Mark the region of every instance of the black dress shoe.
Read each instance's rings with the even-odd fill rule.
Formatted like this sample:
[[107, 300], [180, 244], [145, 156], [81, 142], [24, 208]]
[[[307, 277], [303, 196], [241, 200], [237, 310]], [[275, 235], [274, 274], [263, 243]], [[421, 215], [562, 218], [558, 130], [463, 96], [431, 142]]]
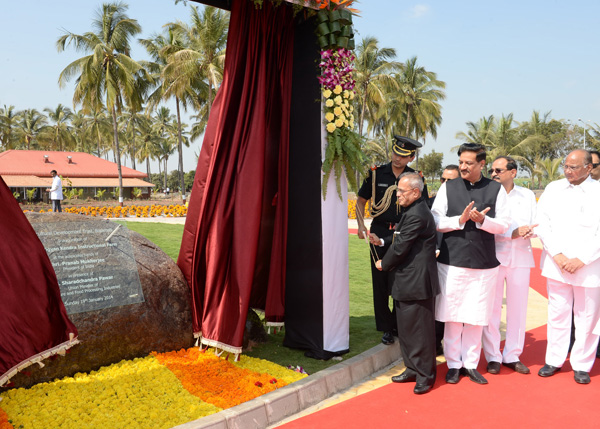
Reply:
[[446, 382], [450, 384], [457, 384], [460, 380], [460, 369], [456, 368], [450, 368], [447, 373], [446, 376]]
[[493, 361], [489, 361], [491, 362], [488, 362], [487, 367], [486, 369], [488, 373], [493, 374], [498, 374], [500, 373], [500, 369], [501, 367], [500, 362]]
[[489, 382], [475, 369], [470, 369], [462, 368], [461, 370], [462, 374], [468, 376], [470, 380], [478, 384], [486, 384]]
[[515, 361], [517, 362], [503, 363], [503, 365], [521, 374], [530, 374], [530, 369], [523, 364], [523, 363], [519, 361]]
[[389, 345], [394, 343], [394, 338], [392, 333], [390, 332], [385, 332], [382, 337], [382, 343], [386, 345]]
[[539, 370], [538, 375], [542, 377], [548, 377], [552, 376], [561, 369], [560, 367], [556, 367], [546, 364]]
[[574, 379], [577, 383], [582, 384], [588, 384], [591, 382], [590, 377], [588, 373], [584, 371], [574, 371]]
[[414, 390], [413, 390], [415, 394], [423, 394], [428, 392], [432, 387], [431, 385], [419, 384], [417, 383], [414, 388]]
[[415, 382], [416, 380], [416, 376], [411, 374], [406, 371], [405, 372], [399, 375], [391, 377], [392, 382], [399, 383]]

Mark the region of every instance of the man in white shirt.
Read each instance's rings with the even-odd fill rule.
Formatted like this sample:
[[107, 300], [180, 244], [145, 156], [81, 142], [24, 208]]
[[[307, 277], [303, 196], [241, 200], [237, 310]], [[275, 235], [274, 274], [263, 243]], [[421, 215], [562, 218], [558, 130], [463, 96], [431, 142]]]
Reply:
[[45, 190], [50, 193], [50, 197], [52, 204], [52, 208], [53, 212], [62, 212], [61, 203], [62, 198], [63, 200], [62, 185], [62, 181], [58, 175], [56, 170], [52, 170], [51, 174], [53, 178], [52, 187]]
[[592, 157], [592, 166], [591, 175], [592, 179], [596, 180], [600, 180], [600, 152], [595, 150], [590, 150], [592, 151], [589, 151]]
[[437, 296], [436, 311], [436, 320], [445, 322], [444, 351], [448, 367], [446, 382], [452, 384], [458, 383], [462, 374], [479, 384], [487, 384], [487, 380], [476, 370], [481, 352], [482, 330], [488, 323], [490, 318], [499, 263], [495, 253], [494, 235], [506, 232], [510, 221], [506, 204], [507, 194], [501, 185], [483, 176], [482, 171], [486, 164], [485, 148], [480, 144], [464, 143], [459, 150], [459, 166], [461, 178], [447, 181], [441, 186], [432, 208], [438, 231], [444, 233], [437, 262], [441, 293]]
[[544, 248], [541, 260], [542, 275], [547, 278], [548, 302], [547, 346], [544, 365], [537, 374], [543, 377], [550, 377], [560, 370], [568, 354], [571, 320], [573, 316], [575, 329], [575, 340], [570, 356], [570, 364], [574, 371], [574, 378], [577, 383], [584, 384], [590, 383], [589, 373], [594, 363], [598, 338], [598, 334], [592, 332], [600, 316], [600, 183], [591, 178], [592, 158], [588, 151], [579, 149], [571, 152], [564, 161], [565, 178], [551, 183], [547, 186], [538, 203], [537, 226], [535, 231], [542, 241]]
[[[531, 268], [535, 266], [530, 239], [536, 216], [536, 198], [532, 191], [514, 184], [514, 180], [517, 174], [517, 163], [512, 157], [500, 156], [494, 160], [490, 173], [490, 177], [501, 184], [506, 191], [511, 223], [505, 234], [495, 234], [496, 256], [500, 263], [492, 312], [488, 326], [483, 328], [483, 350], [488, 363], [487, 372], [493, 374], [499, 374], [501, 364], [521, 374], [529, 374], [530, 371], [519, 359], [524, 347], [528, 294]], [[506, 340], [502, 354], [500, 350], [501, 335], [500, 324], [505, 282], [506, 282]]]

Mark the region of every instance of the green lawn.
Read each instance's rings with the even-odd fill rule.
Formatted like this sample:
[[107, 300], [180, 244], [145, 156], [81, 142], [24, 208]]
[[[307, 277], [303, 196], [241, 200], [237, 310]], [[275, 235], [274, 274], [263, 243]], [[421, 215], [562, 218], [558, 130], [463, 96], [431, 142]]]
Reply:
[[[371, 278], [370, 273], [369, 251], [364, 241], [359, 239], [354, 235], [349, 235], [350, 313], [350, 352], [344, 356], [344, 360], [379, 344], [381, 335], [376, 331], [373, 312]], [[310, 374], [335, 364], [336, 360], [322, 361], [304, 357], [304, 351], [292, 349], [283, 346], [284, 331], [276, 334], [270, 333], [268, 342], [254, 347], [251, 351], [245, 352], [249, 356], [265, 359], [284, 366], [293, 365], [300, 365]], [[174, 225], [157, 223], [129, 222], [119, 221], [131, 230], [140, 233], [158, 246], [176, 261], [183, 232], [183, 225]]]

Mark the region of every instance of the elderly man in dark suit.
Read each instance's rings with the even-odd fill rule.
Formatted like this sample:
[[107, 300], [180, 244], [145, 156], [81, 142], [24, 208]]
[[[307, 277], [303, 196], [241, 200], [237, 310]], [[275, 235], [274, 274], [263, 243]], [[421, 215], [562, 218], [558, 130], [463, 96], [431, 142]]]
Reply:
[[370, 233], [370, 241], [376, 245], [385, 245], [391, 240], [392, 244], [382, 260], [377, 261], [376, 268], [394, 272], [394, 280], [391, 294], [394, 300], [398, 325], [398, 336], [406, 369], [401, 375], [392, 377], [393, 382], [403, 383], [416, 381], [413, 393], [420, 394], [428, 392], [433, 386], [436, 376], [435, 311], [435, 298], [439, 291], [439, 284], [436, 260], [436, 228], [434, 218], [421, 194], [423, 189], [423, 181], [417, 173], [404, 173], [399, 177], [397, 193], [398, 202], [402, 209], [400, 219], [392, 236], [382, 238]]

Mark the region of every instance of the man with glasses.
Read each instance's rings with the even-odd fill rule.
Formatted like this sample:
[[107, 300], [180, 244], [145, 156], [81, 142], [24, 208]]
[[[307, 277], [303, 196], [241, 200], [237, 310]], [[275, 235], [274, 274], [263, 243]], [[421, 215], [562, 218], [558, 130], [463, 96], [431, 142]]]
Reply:
[[[371, 169], [358, 192], [356, 207], [358, 227], [358, 236], [361, 240], [369, 236], [366, 229], [362, 215], [365, 211], [367, 200], [372, 199], [371, 210], [372, 220], [370, 232], [379, 237], [385, 237], [393, 231], [400, 218], [400, 209], [395, 196], [397, 178], [404, 172], [415, 172], [407, 165], [414, 160], [416, 151], [422, 144], [415, 140], [400, 136], [394, 136], [395, 141], [392, 147], [391, 163]], [[397, 330], [395, 316], [389, 305], [389, 297], [393, 280], [389, 273], [379, 271], [375, 266], [376, 260], [381, 259], [389, 247], [390, 241], [378, 246], [371, 246], [371, 264], [374, 310], [376, 329], [383, 332], [382, 343], [388, 345], [394, 343], [394, 334]], [[423, 191], [423, 197], [427, 201], [428, 197], [426, 185]]]
[[462, 374], [479, 384], [487, 384], [487, 380], [476, 369], [480, 358], [482, 331], [489, 321], [494, 300], [494, 292], [499, 263], [496, 257], [494, 235], [506, 232], [510, 223], [507, 207], [507, 193], [500, 184], [483, 176], [482, 171], [486, 164], [485, 148], [480, 144], [465, 143], [459, 147], [459, 166], [461, 179], [447, 181], [441, 186], [432, 209], [438, 231], [444, 233], [437, 263], [441, 291], [436, 304], [436, 319], [445, 323], [444, 352], [448, 367], [446, 382], [452, 384], [458, 383]]
[[[436, 228], [434, 219], [425, 201], [420, 197], [425, 185], [418, 173], [403, 173], [399, 178], [396, 195], [402, 209], [400, 219], [393, 233], [388, 235], [386, 241], [393, 241], [382, 260], [377, 261], [376, 266], [379, 270], [392, 271], [394, 280], [391, 294], [394, 300], [398, 329], [398, 337], [406, 370], [400, 375], [392, 377], [392, 381], [397, 383], [416, 382], [413, 393], [420, 394], [428, 392], [434, 384], [436, 377], [435, 328], [435, 298], [439, 291], [439, 282], [435, 254]], [[373, 244], [379, 245], [379, 237], [371, 233], [370, 239]]]
[[592, 169], [590, 174], [593, 180], [600, 180], [600, 152], [595, 150], [592, 150], [588, 152], [590, 152], [592, 159]]
[[[483, 348], [487, 363], [487, 373], [496, 374], [500, 372], [501, 364], [521, 374], [529, 374], [530, 370], [519, 359], [523, 350], [526, 330], [526, 320], [530, 275], [531, 268], [535, 266], [530, 238], [533, 234], [534, 223], [536, 216], [536, 198], [532, 191], [514, 184], [514, 180], [517, 174], [517, 163], [512, 157], [500, 156], [495, 159], [489, 172], [491, 179], [501, 184], [508, 194], [507, 200], [511, 223], [507, 231], [503, 234], [495, 235], [496, 256], [500, 263], [496, 285], [494, 303], [489, 323], [483, 330]], [[506, 339], [503, 352], [500, 351], [501, 334], [500, 325], [505, 282], [506, 282]]]
[[547, 278], [548, 298], [547, 346], [544, 364], [537, 374], [542, 377], [550, 377], [560, 370], [568, 354], [571, 322], [573, 317], [575, 329], [575, 339], [570, 356], [570, 364], [574, 371], [574, 381], [581, 384], [590, 384], [589, 372], [594, 364], [598, 335], [592, 332], [600, 316], [600, 184], [591, 178], [592, 156], [588, 151], [579, 149], [571, 152], [565, 159], [563, 167], [565, 178], [553, 182], [548, 185], [539, 200], [536, 232], [543, 243], [543, 251], [541, 261], [542, 275]]

